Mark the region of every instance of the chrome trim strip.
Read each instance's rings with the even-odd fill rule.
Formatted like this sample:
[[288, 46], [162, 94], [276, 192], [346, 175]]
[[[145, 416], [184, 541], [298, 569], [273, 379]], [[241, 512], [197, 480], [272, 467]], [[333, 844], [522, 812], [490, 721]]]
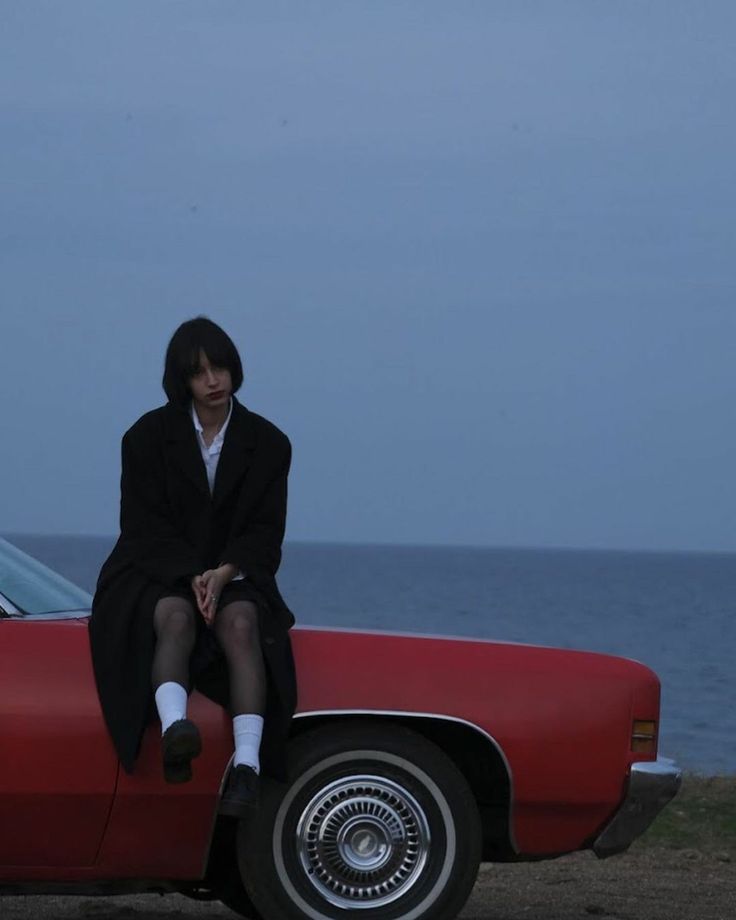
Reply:
[[22, 611], [17, 608], [4, 594], [0, 593], [0, 607], [5, 614], [9, 617], [22, 617], [23, 615]]
[[660, 812], [678, 792], [682, 779], [682, 772], [673, 760], [666, 758], [660, 758], [651, 762], [636, 762], [631, 765], [629, 784], [625, 798], [616, 813], [595, 841], [592, 848], [599, 858], [604, 858], [621, 852], [629, 847], [631, 843], [647, 829]]
[[[89, 610], [85, 608], [78, 610], [61, 611], [48, 613], [31, 614], [19, 611], [16, 607], [17, 613], [11, 613], [8, 618], [18, 622], [28, 623], [49, 622], [59, 622], [69, 620], [81, 620], [89, 618], [90, 614]], [[1, 598], [0, 600], [0, 609], [4, 606]]]
[[513, 816], [513, 809], [515, 800], [513, 774], [511, 767], [501, 746], [491, 734], [477, 724], [461, 718], [440, 713], [392, 710], [343, 709], [319, 710], [298, 712], [294, 714], [293, 719], [328, 716], [332, 717], [357, 715], [393, 717], [424, 718], [457, 723], [473, 729], [491, 743], [501, 757], [509, 779], [509, 791], [510, 795], [508, 828], [509, 832], [509, 842], [514, 852], [519, 852], [514, 835]]
[[[500, 756], [508, 775], [510, 796], [508, 829], [510, 846], [515, 853], [519, 852], [514, 835], [513, 819], [514, 795], [513, 773], [503, 750], [495, 738], [477, 724], [461, 718], [444, 714], [394, 710], [340, 709], [338, 710], [317, 710], [298, 712], [294, 714], [293, 719], [328, 716], [333, 717], [357, 715], [395, 717], [425, 718], [458, 723], [474, 730], [490, 742]], [[213, 817], [212, 828], [208, 846], [205, 853], [202, 874], [206, 872], [218, 818], [219, 803], [234, 759], [234, 753], [225, 767], [221, 781]]]

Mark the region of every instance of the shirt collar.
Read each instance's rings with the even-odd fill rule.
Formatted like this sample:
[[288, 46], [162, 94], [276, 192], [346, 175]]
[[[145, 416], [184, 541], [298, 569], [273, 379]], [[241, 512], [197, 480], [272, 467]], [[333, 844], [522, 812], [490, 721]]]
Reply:
[[[233, 401], [231, 396], [229, 403], [229, 409], [228, 414], [224, 423], [212, 442], [212, 446], [223, 441], [233, 410]], [[199, 437], [203, 439], [203, 428], [192, 401], [191, 406], [191, 414], [195, 429]]]

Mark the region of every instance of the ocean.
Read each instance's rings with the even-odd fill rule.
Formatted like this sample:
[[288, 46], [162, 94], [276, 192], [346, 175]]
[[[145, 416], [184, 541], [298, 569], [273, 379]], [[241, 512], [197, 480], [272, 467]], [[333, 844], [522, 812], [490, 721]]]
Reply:
[[[683, 768], [705, 774], [736, 773], [736, 708], [734, 704], [733, 658], [736, 653], [736, 554], [670, 553], [297, 543], [286, 543], [279, 578], [281, 590], [301, 624], [357, 627], [475, 637], [598, 651], [634, 658], [654, 668], [662, 681], [661, 755], [674, 757]], [[8, 536], [9, 540], [91, 592], [101, 563], [114, 543], [111, 537]]]

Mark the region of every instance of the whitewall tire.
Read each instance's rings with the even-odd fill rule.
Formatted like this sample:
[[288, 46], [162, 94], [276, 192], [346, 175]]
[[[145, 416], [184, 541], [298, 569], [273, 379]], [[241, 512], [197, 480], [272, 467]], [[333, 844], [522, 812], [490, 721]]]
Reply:
[[331, 724], [302, 735], [292, 743], [289, 755], [289, 781], [286, 785], [263, 781], [261, 806], [251, 820], [241, 822], [238, 837], [238, 860], [243, 884], [258, 913], [273, 920], [448, 920], [459, 912], [473, 887], [480, 859], [481, 831], [476, 803], [463, 775], [439, 748], [415, 732], [391, 723], [357, 721]]

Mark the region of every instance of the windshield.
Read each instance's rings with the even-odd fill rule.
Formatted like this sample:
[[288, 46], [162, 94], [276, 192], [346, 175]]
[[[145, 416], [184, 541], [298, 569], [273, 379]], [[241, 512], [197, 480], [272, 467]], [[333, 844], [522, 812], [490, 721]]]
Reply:
[[0, 537], [0, 593], [24, 614], [33, 615], [79, 611], [87, 611], [91, 610], [92, 598], [88, 593]]

